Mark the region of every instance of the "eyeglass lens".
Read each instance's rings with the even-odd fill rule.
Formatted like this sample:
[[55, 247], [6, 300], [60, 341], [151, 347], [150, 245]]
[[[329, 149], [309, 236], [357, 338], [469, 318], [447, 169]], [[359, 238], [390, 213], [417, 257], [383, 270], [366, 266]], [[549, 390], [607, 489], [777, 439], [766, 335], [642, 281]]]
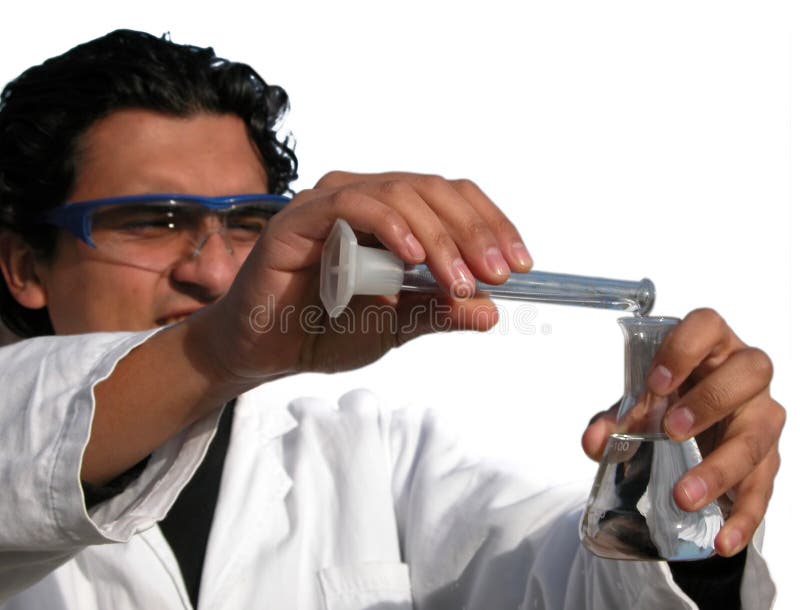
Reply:
[[264, 230], [275, 210], [273, 205], [255, 202], [233, 207], [222, 211], [213, 211], [200, 204], [165, 202], [144, 204], [114, 205], [97, 208], [91, 216], [91, 238], [99, 250], [124, 262], [161, 270], [185, 257], [197, 254], [196, 250], [204, 244], [210, 234], [219, 233], [223, 238], [230, 253], [236, 256], [246, 255]]

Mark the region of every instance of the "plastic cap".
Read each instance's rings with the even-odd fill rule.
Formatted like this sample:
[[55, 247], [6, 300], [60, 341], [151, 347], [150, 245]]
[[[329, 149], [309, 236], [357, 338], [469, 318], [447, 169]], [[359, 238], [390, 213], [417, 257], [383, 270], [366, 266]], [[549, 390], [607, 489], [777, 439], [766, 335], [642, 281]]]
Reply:
[[393, 295], [398, 293], [402, 285], [404, 266], [403, 261], [390, 252], [382, 249], [359, 246], [354, 232], [346, 221], [340, 219], [336, 222], [323, 247], [321, 262], [320, 281], [320, 297], [329, 316], [334, 319], [343, 312], [353, 295]]

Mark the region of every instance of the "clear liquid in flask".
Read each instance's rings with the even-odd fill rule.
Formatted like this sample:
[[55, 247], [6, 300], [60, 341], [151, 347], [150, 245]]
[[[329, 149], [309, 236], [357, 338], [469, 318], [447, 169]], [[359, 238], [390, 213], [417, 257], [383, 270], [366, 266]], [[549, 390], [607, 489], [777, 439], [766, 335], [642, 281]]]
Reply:
[[714, 554], [714, 539], [723, 522], [721, 510], [715, 501], [696, 512], [686, 512], [677, 507], [672, 497], [672, 490], [679, 477], [702, 460], [694, 438], [680, 443], [671, 440], [664, 434], [615, 434], [610, 436], [581, 522], [581, 536], [585, 545], [595, 554], [612, 559], [664, 560], [676, 561], [706, 559]]

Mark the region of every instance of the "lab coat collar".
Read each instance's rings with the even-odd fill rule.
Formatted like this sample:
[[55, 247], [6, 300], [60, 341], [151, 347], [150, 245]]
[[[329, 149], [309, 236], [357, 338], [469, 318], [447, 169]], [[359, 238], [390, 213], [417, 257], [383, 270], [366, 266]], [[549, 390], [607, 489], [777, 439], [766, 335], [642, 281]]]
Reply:
[[281, 392], [276, 396], [270, 395], [268, 383], [248, 392], [237, 398], [236, 405], [235, 426], [239, 433], [251, 433], [257, 435], [264, 443], [284, 435], [297, 426], [297, 420], [293, 417], [288, 408], [289, 400], [280, 397]]

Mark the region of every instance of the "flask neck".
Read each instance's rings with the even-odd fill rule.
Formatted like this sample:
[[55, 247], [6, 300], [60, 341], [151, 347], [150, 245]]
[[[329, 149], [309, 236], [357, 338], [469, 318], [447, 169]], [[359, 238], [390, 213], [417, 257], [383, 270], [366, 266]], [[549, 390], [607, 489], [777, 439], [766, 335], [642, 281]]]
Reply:
[[624, 374], [625, 393], [619, 410], [618, 421], [637, 404], [642, 404], [647, 394], [647, 379], [654, 357], [670, 330], [680, 321], [676, 318], [658, 317], [630, 317], [622, 318], [618, 321], [622, 329], [625, 339], [624, 365], [625, 369]]

